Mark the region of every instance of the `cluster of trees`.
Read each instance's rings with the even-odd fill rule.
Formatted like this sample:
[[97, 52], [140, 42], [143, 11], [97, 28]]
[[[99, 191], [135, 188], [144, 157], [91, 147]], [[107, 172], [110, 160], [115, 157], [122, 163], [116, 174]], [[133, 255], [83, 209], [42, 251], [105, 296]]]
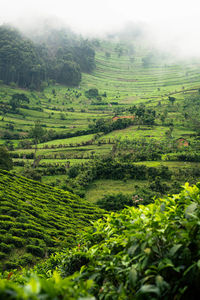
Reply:
[[13, 94], [9, 102], [9, 103], [11, 107], [12, 111], [16, 111], [16, 110], [20, 105], [22, 102], [26, 102], [29, 103], [30, 101], [28, 97], [23, 93], [16, 93], [14, 94]]
[[95, 132], [104, 132], [105, 134], [115, 130], [118, 130], [126, 128], [134, 124], [134, 121], [131, 119], [126, 118], [122, 119], [120, 119], [120, 118], [113, 122], [113, 121], [109, 119], [105, 119], [101, 118], [103, 119], [98, 119], [98, 120], [93, 123], [95, 124], [89, 124], [89, 128], [93, 130]]
[[116, 211], [124, 209], [127, 206], [133, 206], [134, 204], [133, 198], [129, 195], [121, 194], [123, 193], [119, 193], [117, 194], [109, 194], [104, 196], [103, 198], [99, 199], [96, 203], [99, 207], [108, 211]]
[[7, 85], [12, 82], [22, 87], [31, 87], [40, 88], [41, 82], [45, 80], [45, 68], [44, 63], [41, 58], [38, 52], [38, 47], [29, 40], [25, 38], [17, 31], [11, 28], [5, 26], [1, 26], [0, 29], [0, 79], [4, 81]]
[[81, 80], [81, 72], [91, 72], [95, 66], [94, 60], [95, 54], [91, 43], [87, 40], [80, 39], [73, 36], [68, 36], [67, 32], [63, 30], [54, 30], [46, 36], [41, 41], [37, 38], [34, 42], [22, 35], [21, 33], [14, 29], [6, 26], [0, 26], [0, 80], [7, 84], [14, 83], [21, 87], [36, 89], [40, 89], [44, 86], [44, 82], [48, 82], [51, 80], [55, 80], [56, 82], [68, 85], [77, 86]]
[[[89, 99], [98, 100], [97, 102], [93, 102], [90, 104], [97, 105], [108, 105], [108, 103], [106, 102], [102, 102], [102, 97], [107, 97], [107, 95], [105, 91], [103, 94], [99, 94], [99, 92], [97, 88], [92, 88], [90, 89], [85, 91], [85, 96]], [[99, 101], [101, 102], [98, 102]]]
[[85, 188], [87, 188], [92, 181], [99, 179], [128, 180], [126, 179], [147, 180], [154, 181], [156, 177], [160, 177], [164, 180], [170, 180], [172, 173], [168, 168], [164, 166], [158, 167], [147, 167], [144, 165], [137, 165], [129, 161], [128, 162], [124, 162], [114, 158], [110, 155], [103, 157], [94, 159], [92, 162], [86, 163], [83, 165], [73, 165], [68, 171], [69, 180], [67, 183], [67, 187], [71, 187], [74, 192], [82, 196], [84, 193]]
[[131, 107], [130, 107], [128, 111], [136, 117], [137, 123], [147, 125], [153, 125], [155, 124], [156, 112], [154, 109], [148, 108], [147, 108], [143, 105], [141, 105], [137, 107], [135, 105]]
[[85, 96], [89, 98], [97, 98], [99, 95], [98, 89], [94, 88], [92, 88], [86, 91], [85, 92]]
[[[178, 146], [177, 142], [174, 140], [162, 140], [164, 141], [156, 140], [152, 140], [154, 139], [149, 140], [144, 138], [142, 139], [136, 140], [132, 140], [126, 139], [117, 142], [114, 146], [112, 151], [114, 155], [119, 157], [121, 160], [126, 161], [152, 161], [161, 160], [164, 154], [175, 153], [173, 152], [182, 151]], [[182, 149], [183, 152], [185, 150], [183, 149]]]

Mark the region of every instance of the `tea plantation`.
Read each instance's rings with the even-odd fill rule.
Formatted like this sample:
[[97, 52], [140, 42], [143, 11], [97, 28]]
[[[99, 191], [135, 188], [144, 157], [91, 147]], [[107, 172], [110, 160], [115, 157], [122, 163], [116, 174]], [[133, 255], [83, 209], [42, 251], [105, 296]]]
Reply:
[[72, 246], [72, 244], [76, 245], [76, 241], [75, 234], [90, 224], [90, 221], [99, 218], [103, 212], [92, 204], [88, 203], [72, 193], [53, 188], [25, 178], [16, 176], [6, 171], [0, 170], [0, 253], [1, 269], [9, 269], [18, 268], [22, 266], [32, 265], [42, 258], [47, 258], [52, 253], [64, 247]]
[[200, 219], [200, 183], [192, 187], [187, 183], [181, 193], [161, 199], [157, 199], [154, 203], [144, 206], [128, 208], [118, 213], [113, 213], [95, 222], [91, 228], [82, 238], [77, 246], [71, 250], [53, 256], [44, 263], [38, 265], [30, 272], [23, 270], [21, 274], [7, 272], [1, 275], [0, 286], [0, 292], [3, 299], [85, 299], [90, 300], [103, 299], [196, 299], [200, 291], [199, 285], [200, 273], [200, 255], [199, 251], [200, 239], [199, 229]]

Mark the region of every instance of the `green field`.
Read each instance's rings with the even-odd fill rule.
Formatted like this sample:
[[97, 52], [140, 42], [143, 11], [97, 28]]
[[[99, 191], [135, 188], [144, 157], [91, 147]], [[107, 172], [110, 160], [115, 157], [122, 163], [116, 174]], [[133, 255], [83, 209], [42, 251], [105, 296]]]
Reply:
[[86, 195], [85, 197], [89, 202], [93, 202], [94, 203], [98, 200], [102, 198], [106, 195], [122, 193], [128, 195], [133, 195], [135, 191], [135, 190], [134, 186], [137, 185], [144, 186], [146, 182], [145, 181], [131, 180], [121, 181], [123, 180], [105, 180], [101, 179], [103, 180], [98, 180], [93, 182], [86, 191]]

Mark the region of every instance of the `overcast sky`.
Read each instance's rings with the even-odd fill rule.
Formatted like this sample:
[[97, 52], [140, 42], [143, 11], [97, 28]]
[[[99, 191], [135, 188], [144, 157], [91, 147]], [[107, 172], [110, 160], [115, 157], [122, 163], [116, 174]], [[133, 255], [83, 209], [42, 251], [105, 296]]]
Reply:
[[200, 23], [200, 0], [0, 0], [0, 18], [1, 22], [14, 21], [22, 17], [25, 19], [29, 20], [35, 16], [58, 16], [61, 20], [82, 31], [93, 31], [106, 30], [110, 27], [117, 27], [126, 21], [145, 21], [158, 23], [169, 25], [171, 21], [176, 21], [178, 28], [180, 23], [184, 25], [190, 21], [193, 23], [194, 19], [199, 19], [199, 25]]
[[37, 19], [41, 17], [56, 17], [62, 22], [70, 26], [74, 30], [83, 33], [98, 33], [109, 32], [113, 30], [121, 28], [123, 24], [129, 21], [149, 24], [149, 28], [154, 31], [154, 35], [157, 35], [161, 43], [163, 39], [180, 41], [184, 40], [184, 46], [191, 50], [195, 48], [200, 48], [200, 0], [0, 0], [0, 24], [10, 22], [27, 27], [33, 22], [37, 23]]

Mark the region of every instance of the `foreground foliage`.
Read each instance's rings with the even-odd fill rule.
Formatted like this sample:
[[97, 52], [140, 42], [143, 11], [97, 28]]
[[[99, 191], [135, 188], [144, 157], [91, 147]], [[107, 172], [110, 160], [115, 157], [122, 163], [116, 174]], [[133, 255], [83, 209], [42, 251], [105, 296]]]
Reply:
[[199, 246], [200, 242], [199, 226], [200, 214], [200, 183], [191, 188], [187, 183], [180, 194], [162, 199], [158, 199], [153, 203], [146, 206], [133, 207], [126, 209], [119, 213], [112, 213], [94, 223], [90, 231], [86, 233], [77, 248], [53, 256], [43, 264], [39, 265], [35, 268], [34, 273], [24, 272], [24, 275], [4, 274], [0, 284], [0, 292], [3, 299], [125, 299], [195, 299], [199, 292], [200, 264]]

